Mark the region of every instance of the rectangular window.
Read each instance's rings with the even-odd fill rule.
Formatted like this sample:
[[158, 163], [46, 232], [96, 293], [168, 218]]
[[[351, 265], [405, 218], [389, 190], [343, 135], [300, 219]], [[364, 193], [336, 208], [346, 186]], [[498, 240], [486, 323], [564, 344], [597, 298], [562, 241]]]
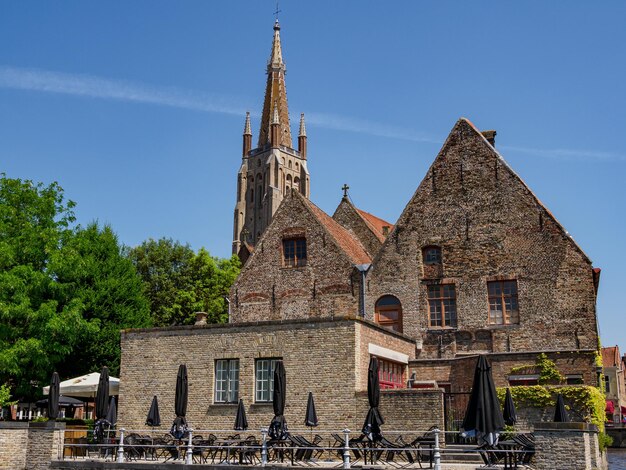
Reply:
[[283, 239], [283, 252], [284, 266], [295, 267], [305, 266], [306, 264], [307, 255], [306, 238], [300, 237], [296, 238]]
[[508, 281], [498, 281], [488, 282], [489, 312], [489, 323], [498, 325], [519, 324], [519, 315], [518, 302], [517, 283], [516, 279]]
[[256, 360], [256, 377], [255, 400], [257, 402], [271, 402], [273, 397], [274, 370], [276, 362], [281, 359], [277, 358], [275, 359], [260, 359]]
[[443, 284], [439, 285], [428, 285], [428, 299], [430, 323], [430, 327], [457, 327], [457, 321], [455, 284]]
[[378, 358], [379, 370], [379, 381], [381, 389], [404, 388], [406, 387], [404, 379], [404, 372], [405, 366], [402, 364]]
[[610, 377], [607, 375], [604, 376], [605, 384], [605, 390], [606, 394], [609, 394], [610, 392]]
[[221, 359], [215, 361], [215, 390], [214, 403], [236, 403], [238, 400], [239, 376], [239, 359]]

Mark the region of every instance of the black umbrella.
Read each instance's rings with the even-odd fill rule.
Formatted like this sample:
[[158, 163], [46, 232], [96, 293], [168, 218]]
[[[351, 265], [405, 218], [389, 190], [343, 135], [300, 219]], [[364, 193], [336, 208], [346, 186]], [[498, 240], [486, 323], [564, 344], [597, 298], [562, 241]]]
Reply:
[[305, 425], [310, 427], [314, 427], [318, 425], [318, 419], [316, 413], [314, 401], [312, 392], [309, 392], [307, 404], [306, 414], [305, 421]]
[[107, 414], [106, 419], [110, 424], [112, 426], [114, 426], [117, 422], [117, 415], [116, 402], [114, 397], [111, 397]]
[[48, 403], [48, 420], [54, 420], [58, 417], [59, 411], [60, 385], [60, 381], [59, 376], [57, 372], [53, 372], [50, 384], [49, 390]]
[[156, 394], [153, 398], [147, 417], [146, 421], [146, 425], [153, 427], [161, 425], [159, 409], [158, 402]]
[[556, 406], [555, 409], [554, 422], [569, 422], [569, 417], [565, 407], [563, 396], [559, 393], [557, 396]]
[[284, 415], [286, 392], [286, 375], [284, 366], [282, 361], [277, 361], [275, 366], [274, 375], [273, 406], [274, 413], [275, 415], [269, 427], [268, 434], [272, 439], [283, 440], [289, 435], [286, 422]]
[[241, 431], [247, 430], [248, 426], [245, 410], [244, 404], [242, 399], [240, 399], [239, 402], [234, 426], [234, 430]]
[[380, 426], [384, 424], [384, 420], [378, 409], [380, 398], [379, 371], [378, 361], [376, 357], [371, 357], [368, 369], [368, 399], [370, 408], [367, 415], [361, 432], [366, 435], [372, 442], [380, 441], [382, 437]]
[[106, 420], [109, 403], [109, 372], [106, 366], [101, 369], [101, 371], [96, 394], [96, 401], [95, 405], [96, 421], [94, 425], [94, 436], [97, 442], [103, 442], [105, 426], [111, 424]]
[[181, 364], [178, 371], [176, 384], [175, 399], [175, 409], [176, 417], [172, 425], [171, 434], [177, 439], [181, 439], [188, 432], [187, 422], [185, 417], [186, 413], [188, 397], [188, 386], [187, 369], [185, 364]]
[[491, 372], [491, 368], [485, 356], [480, 355], [478, 359], [476, 366], [472, 389], [462, 428], [470, 435], [475, 434], [480, 443], [481, 440], [490, 445], [497, 444], [498, 434], [505, 426], [502, 411], [497, 396]]
[[506, 425], [512, 426], [517, 422], [516, 411], [515, 406], [511, 394], [509, 387], [508, 389], [507, 387], [505, 401], [504, 403], [503, 418]]

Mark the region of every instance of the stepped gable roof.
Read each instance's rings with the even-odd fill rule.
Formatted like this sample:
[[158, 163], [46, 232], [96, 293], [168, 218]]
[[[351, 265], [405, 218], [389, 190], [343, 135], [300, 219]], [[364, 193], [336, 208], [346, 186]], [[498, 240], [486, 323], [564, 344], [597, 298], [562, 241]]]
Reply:
[[338, 245], [348, 256], [354, 264], [366, 264], [371, 263], [371, 259], [364, 247], [354, 235], [334, 220], [327, 214], [309, 200], [298, 193], [295, 193], [310, 210], [316, 218], [334, 239]]
[[618, 346], [614, 346], [610, 347], [602, 347], [602, 353], [603, 367], [619, 367], [621, 361], [620, 354]]
[[385, 241], [386, 237], [383, 230], [384, 227], [388, 227], [388, 234], [392, 230], [394, 225], [372, 214], [357, 208], [355, 208], [357, 212], [380, 241], [383, 242]]

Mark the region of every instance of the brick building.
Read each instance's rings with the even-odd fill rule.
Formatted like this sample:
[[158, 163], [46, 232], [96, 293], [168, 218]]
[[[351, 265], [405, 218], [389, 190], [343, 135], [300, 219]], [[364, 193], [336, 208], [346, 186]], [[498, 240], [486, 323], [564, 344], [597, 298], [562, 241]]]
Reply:
[[[231, 404], [244, 397], [252, 426], [268, 425], [272, 414], [268, 402], [273, 363], [282, 358], [288, 375], [287, 420], [303, 421], [307, 391], [314, 391], [325, 426], [360, 426], [366, 410], [366, 364], [371, 355], [381, 360], [381, 384], [390, 390], [383, 393], [380, 406], [390, 428], [410, 428], [419, 413], [419, 429], [443, 422], [443, 389], [452, 392], [470, 389], [477, 353], [489, 355], [497, 386], [537, 383], [531, 366], [542, 352], [552, 359], [569, 383], [597, 384], [598, 335], [595, 306], [600, 271], [495, 149], [495, 131], [481, 132], [463, 117], [454, 126], [438, 155], [396, 223], [390, 223], [353, 206], [346, 190], [332, 218], [309, 200], [310, 177], [307, 169], [305, 125], [301, 117], [298, 150], [292, 148], [278, 23], [275, 24], [258, 148], [251, 149], [251, 123], [248, 115], [244, 127], [242, 164], [237, 181], [233, 249], [245, 263], [230, 292], [230, 324], [129, 331], [122, 333], [122, 362], [120, 390], [120, 420], [126, 427], [140, 426], [150, 404], [146, 389], [172, 403], [177, 364], [188, 363], [190, 388], [190, 420], [196, 426], [229, 426], [235, 414]], [[155, 364], [154, 374], [145, 373], [145, 363]]]
[[606, 406], [605, 410], [608, 423], [622, 423], [626, 416], [626, 386], [624, 372], [624, 361], [620, 354], [619, 347], [615, 346], [602, 348], [603, 369], [604, 377], [603, 375], [606, 398]]

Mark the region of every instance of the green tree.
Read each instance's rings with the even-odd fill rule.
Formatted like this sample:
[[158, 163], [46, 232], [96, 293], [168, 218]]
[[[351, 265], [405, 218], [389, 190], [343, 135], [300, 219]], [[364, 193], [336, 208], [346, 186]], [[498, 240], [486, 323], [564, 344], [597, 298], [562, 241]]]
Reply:
[[74, 365], [58, 369], [60, 374], [85, 373], [99, 369], [106, 364], [113, 375], [119, 374], [120, 356], [120, 329], [152, 326], [148, 302], [143, 293], [143, 284], [133, 265], [126, 257], [111, 226], [98, 227], [97, 223], [91, 223], [85, 229], [80, 228], [64, 240], [62, 247], [51, 257], [50, 268], [55, 277], [55, 294], [60, 304], [79, 299], [82, 307], [82, 318], [93, 326], [81, 335], [73, 351], [74, 355], [81, 358], [80, 368]]
[[94, 223], [85, 229], [74, 227], [73, 201], [65, 201], [62, 189], [55, 182], [47, 186], [26, 180], [11, 179], [2, 174], [0, 178], [0, 382], [10, 386], [14, 396], [31, 398], [39, 394], [39, 385], [47, 383], [53, 370], [57, 369], [63, 377], [92, 371], [95, 366], [108, 365], [116, 372], [119, 359], [118, 328], [149, 325], [150, 319], [146, 300], [143, 296], [141, 283], [132, 265], [123, 255], [113, 232], [107, 227], [101, 230]]
[[138, 246], [128, 250], [128, 256], [132, 261], [145, 284], [145, 293], [150, 302], [153, 320], [156, 326], [166, 326], [178, 324], [190, 324], [194, 322], [196, 311], [206, 311], [209, 315], [208, 322], [223, 322], [227, 320], [228, 306], [225, 298], [240, 269], [240, 263], [237, 257], [221, 259], [212, 256], [204, 249], [200, 249], [196, 255], [190, 246], [171, 239], [163, 238], [157, 241], [150, 239]]

